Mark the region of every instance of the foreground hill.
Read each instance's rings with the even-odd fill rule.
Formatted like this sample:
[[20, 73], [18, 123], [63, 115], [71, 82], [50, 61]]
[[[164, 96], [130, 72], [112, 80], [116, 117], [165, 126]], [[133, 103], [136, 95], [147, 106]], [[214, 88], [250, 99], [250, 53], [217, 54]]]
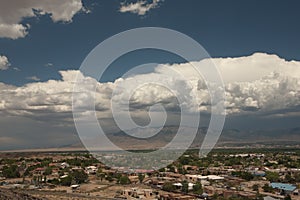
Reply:
[[40, 198], [34, 197], [28, 194], [27, 194], [17, 191], [6, 189], [0, 188], [0, 199], [3, 200], [43, 200]]

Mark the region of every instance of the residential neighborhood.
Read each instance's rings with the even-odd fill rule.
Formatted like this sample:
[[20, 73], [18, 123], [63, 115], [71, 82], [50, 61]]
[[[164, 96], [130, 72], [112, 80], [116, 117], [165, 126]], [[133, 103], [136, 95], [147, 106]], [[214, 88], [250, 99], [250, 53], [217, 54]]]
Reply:
[[274, 200], [300, 199], [299, 193], [300, 179], [300, 150], [288, 151], [272, 149], [240, 150], [214, 150], [208, 156], [200, 158], [195, 150], [189, 150], [176, 161], [163, 168], [156, 170], [133, 168], [105, 166], [91, 155], [85, 152], [75, 152], [61, 153], [57, 152], [33, 153], [1, 153], [0, 168], [0, 189], [13, 192], [29, 194], [36, 198], [49, 199], [122, 199], [177, 200], [202, 199], [255, 199]]

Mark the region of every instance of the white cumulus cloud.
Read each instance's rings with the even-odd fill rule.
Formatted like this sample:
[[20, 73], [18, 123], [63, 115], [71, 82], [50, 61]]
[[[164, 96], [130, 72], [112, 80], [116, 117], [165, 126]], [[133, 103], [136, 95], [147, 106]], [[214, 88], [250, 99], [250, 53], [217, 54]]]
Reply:
[[[72, 122], [72, 95], [75, 78], [78, 74], [82, 79], [84, 84], [79, 85], [77, 90], [78, 94], [75, 100], [76, 107], [86, 111], [87, 115], [92, 109], [85, 104], [89, 101], [92, 101], [95, 95], [95, 106], [98, 117], [107, 119], [112, 118], [111, 113], [111, 99], [122, 104], [128, 99], [130, 100], [130, 108], [133, 116], [143, 118], [147, 110], [156, 104], [160, 104], [170, 111], [177, 113], [179, 104], [177, 97], [181, 96], [181, 106], [188, 108], [191, 112], [196, 111], [210, 112], [210, 95], [206, 87], [204, 80], [194, 75], [194, 69], [190, 64], [182, 63], [184, 64], [160, 65], [156, 67], [154, 72], [130, 76], [126, 78], [119, 78], [113, 82], [101, 83], [92, 78], [83, 76], [80, 72], [75, 70], [61, 71], [62, 80], [51, 80], [44, 82], [35, 82], [18, 87], [0, 83], [0, 111], [7, 115], [26, 116], [33, 118], [44, 119], [62, 119]], [[300, 61], [287, 61], [274, 55], [260, 53], [254, 55], [237, 58], [213, 58], [212, 61], [216, 63], [223, 78], [225, 83], [226, 99], [226, 109], [228, 114], [263, 113], [271, 112], [275, 116], [278, 110], [281, 116], [286, 115], [281, 111], [285, 110], [290, 111], [300, 107]], [[200, 71], [208, 60], [204, 60], [199, 62], [193, 62], [193, 65], [199, 67]], [[137, 87], [131, 97], [128, 91]], [[174, 70], [183, 75], [184, 76], [175, 76]], [[146, 81], [155, 83], [153, 84], [142, 84]], [[168, 88], [174, 89], [175, 92], [168, 90]], [[122, 88], [117, 91], [116, 88]]]
[[21, 24], [0, 24], [0, 37], [5, 38], [7, 38], [16, 39], [25, 37], [28, 33], [28, 26], [25, 26]]
[[26, 78], [29, 80], [38, 81], [41, 81], [39, 80], [41, 79], [36, 76], [31, 76]]
[[16, 0], [12, 0], [8, 1], [4, 0], [0, 0], [0, 37], [15, 39], [22, 38], [26, 36], [31, 25], [26, 25], [22, 24], [23, 18], [33, 17], [37, 17], [38, 15], [42, 15], [49, 14], [54, 23], [59, 21], [66, 22], [71, 22], [74, 15], [84, 8], [81, 0], [42, 0], [38, 1], [34, 0], [21, 0], [23, 1]]
[[119, 11], [123, 13], [128, 12], [129, 12], [140, 15], [144, 15], [149, 11], [154, 8], [158, 7], [158, 5], [161, 0], [153, 0], [152, 3], [148, 3], [147, 1], [138, 1], [134, 3], [122, 3]]
[[11, 65], [7, 57], [2, 55], [2, 57], [0, 54], [0, 70], [7, 70], [10, 66]]

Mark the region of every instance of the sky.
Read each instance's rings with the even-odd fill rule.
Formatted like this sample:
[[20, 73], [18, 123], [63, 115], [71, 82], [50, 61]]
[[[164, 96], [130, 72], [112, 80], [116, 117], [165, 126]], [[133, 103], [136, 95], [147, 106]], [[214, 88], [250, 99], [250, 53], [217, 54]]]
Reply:
[[[250, 130], [295, 128], [299, 126], [300, 112], [300, 44], [299, 1], [295, 0], [238, 1], [234, 0], [219, 1], [213, 0], [148, 0], [121, 1], [113, 0], [46, 0], [42, 1], [24, 0], [0, 1], [0, 91], [1, 95], [0, 106], [0, 143], [2, 149], [63, 146], [79, 142], [72, 116], [72, 91], [75, 77], [80, 74], [79, 69], [87, 55], [100, 43], [112, 36], [126, 30], [143, 27], [160, 27], [175, 30], [187, 35], [203, 46], [217, 67], [224, 82], [226, 98], [225, 103], [227, 113], [225, 127]], [[172, 53], [158, 50], [148, 49], [141, 51], [134, 51], [120, 57], [111, 64], [99, 81], [84, 77], [87, 83], [96, 84], [96, 108], [98, 119], [114, 132], [110, 104], [113, 90], [122, 84], [128, 88], [146, 80], [163, 80], [162, 84], [169, 84], [181, 90], [187, 98], [183, 100], [191, 112], [199, 111], [205, 114], [210, 114], [210, 96], [203, 80], [193, 76], [191, 66], [181, 57]], [[176, 117], [177, 103], [173, 94], [160, 87], [147, 86], [135, 92], [132, 98], [134, 118], [147, 121], [144, 111], [158, 102]], [[133, 75], [134, 81], [130, 78], [121, 78], [123, 74], [137, 66], [146, 63], [156, 63], [151, 72]], [[171, 76], [173, 69], [189, 79], [183, 81], [181, 77]], [[114, 97], [121, 103], [126, 96], [125, 92]], [[194, 60], [194, 64], [200, 67], [205, 65], [206, 61]], [[91, 95], [95, 94], [90, 88], [84, 88]], [[193, 91], [197, 97], [189, 97]], [[156, 117], [160, 122], [160, 115]]]

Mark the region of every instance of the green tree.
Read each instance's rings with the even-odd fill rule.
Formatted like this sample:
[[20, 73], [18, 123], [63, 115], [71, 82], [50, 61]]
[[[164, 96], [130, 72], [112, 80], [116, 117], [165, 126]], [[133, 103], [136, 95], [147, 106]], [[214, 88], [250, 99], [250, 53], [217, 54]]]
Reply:
[[265, 191], [263, 192], [268, 192], [272, 193], [274, 190], [272, 187], [267, 184], [266, 184], [261, 188]]
[[187, 172], [183, 167], [179, 167], [178, 170], [179, 175], [180, 174], [184, 174], [182, 175], [187, 174]]
[[88, 175], [82, 170], [77, 170], [73, 172], [72, 171], [71, 176], [76, 183], [79, 184], [86, 182], [88, 179]]
[[52, 168], [51, 167], [47, 167], [44, 172], [44, 175], [51, 175], [52, 173]]
[[184, 155], [180, 157], [179, 160], [180, 164], [183, 165], [187, 165], [191, 162], [191, 158]]
[[268, 180], [271, 182], [275, 182], [279, 181], [279, 173], [275, 172], [273, 172], [267, 171], [266, 174], [267, 181]]
[[159, 172], [165, 172], [165, 168], [161, 168], [160, 170], [159, 168]]
[[259, 189], [259, 185], [255, 184], [252, 186], [253, 191], [258, 191]]
[[203, 191], [202, 186], [200, 182], [196, 182], [196, 183], [193, 187], [193, 193], [194, 193], [199, 195], [203, 193]]
[[[300, 173], [295, 173], [294, 176], [295, 182], [300, 182]], [[299, 161], [300, 163], [300, 160]]]
[[60, 180], [60, 184], [63, 186], [70, 186], [72, 183], [72, 177], [70, 176], [66, 176], [68, 177], [63, 178]]
[[121, 185], [130, 184], [131, 182], [129, 178], [127, 177], [129, 176], [121, 176], [119, 180], [119, 182]]
[[176, 190], [176, 186], [172, 185], [174, 184], [170, 182], [165, 182], [163, 185], [162, 189], [166, 191], [171, 192]]
[[295, 181], [295, 180], [290, 174], [286, 174], [285, 177], [285, 182], [290, 183], [294, 183]]
[[253, 179], [254, 177], [251, 173], [242, 171], [237, 171], [239, 172], [232, 172], [232, 175], [235, 176], [241, 177], [241, 178], [246, 180], [249, 181]]
[[142, 183], [145, 177], [145, 175], [143, 174], [138, 174], [138, 178], [140, 182], [141, 183]]
[[109, 174], [106, 176], [106, 180], [108, 180], [110, 182], [114, 181], [113, 180], [113, 178], [111, 174]]
[[20, 176], [20, 174], [18, 170], [18, 166], [16, 165], [11, 165], [9, 166], [4, 166], [2, 170], [2, 175], [6, 178], [19, 178]]
[[55, 185], [59, 185], [60, 181], [56, 178], [49, 180], [47, 180], [47, 182]]
[[170, 172], [176, 173], [175, 172], [175, 166], [171, 165], [168, 166]]
[[184, 193], [188, 193], [188, 182], [187, 181], [183, 181], [182, 184], [182, 192]]
[[101, 181], [105, 178], [105, 172], [104, 174], [101, 168], [98, 169], [96, 175], [97, 173], [97, 177], [100, 177]]

